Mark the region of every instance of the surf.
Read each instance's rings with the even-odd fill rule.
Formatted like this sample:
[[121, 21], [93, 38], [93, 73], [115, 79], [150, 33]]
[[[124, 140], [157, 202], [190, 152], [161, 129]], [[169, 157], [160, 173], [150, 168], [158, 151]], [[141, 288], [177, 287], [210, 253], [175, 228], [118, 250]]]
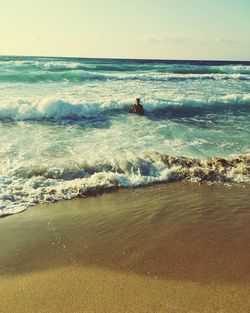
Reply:
[[[134, 188], [151, 184], [190, 181], [196, 183], [249, 184], [249, 134], [250, 110], [249, 63], [237, 62], [158, 61], [150, 60], [117, 60], [65, 58], [13, 57], [0, 57], [0, 214], [4, 215], [17, 213], [35, 204], [48, 201], [52, 202], [124, 188]], [[143, 117], [129, 113], [131, 106], [138, 96], [141, 100], [145, 113]]]
[[[72, 120], [77, 120], [83, 118], [93, 118], [100, 116], [111, 114], [124, 114], [129, 112], [133, 98], [129, 101], [120, 101], [112, 100], [100, 102], [72, 102], [58, 98], [46, 97], [32, 102], [24, 99], [18, 99], [6, 102], [7, 101], [0, 101], [0, 121], [47, 121], [55, 121], [67, 119]], [[156, 114], [160, 115], [164, 113], [173, 113], [177, 112], [184, 115], [189, 112], [211, 112], [221, 110], [235, 110], [248, 109], [250, 106], [250, 94], [241, 95], [233, 94], [220, 97], [212, 97], [203, 99], [193, 98], [187, 98], [180, 96], [174, 98], [158, 99], [147, 99], [143, 104], [146, 113]]]
[[93, 164], [86, 162], [78, 164], [72, 164], [71, 167], [65, 164], [65, 168], [53, 168], [43, 165], [31, 168], [29, 167], [20, 169], [15, 171], [14, 176], [9, 178], [13, 180], [11, 193], [6, 186], [4, 192], [0, 198], [2, 202], [0, 216], [18, 213], [38, 203], [48, 202], [52, 202], [60, 200], [68, 200], [77, 197], [102, 193], [120, 188], [132, 188], [165, 182], [188, 181], [201, 183], [217, 183], [250, 182], [250, 155], [242, 156], [229, 159], [219, 158], [213, 158], [206, 160], [202, 160], [194, 158], [180, 157], [175, 157], [160, 153], [156, 151], [146, 151], [143, 157], [135, 154], [129, 159], [117, 159], [114, 163], [104, 162]]

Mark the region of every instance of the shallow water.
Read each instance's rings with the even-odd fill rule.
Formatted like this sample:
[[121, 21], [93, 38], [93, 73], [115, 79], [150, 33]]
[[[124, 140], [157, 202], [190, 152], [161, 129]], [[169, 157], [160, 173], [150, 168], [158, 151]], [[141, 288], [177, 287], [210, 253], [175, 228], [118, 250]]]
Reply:
[[250, 239], [249, 224], [250, 220], [249, 201], [249, 184], [244, 187], [240, 185], [228, 186], [185, 183], [174, 183], [145, 188], [129, 190], [122, 190], [97, 197], [89, 197], [85, 199], [76, 199], [69, 201], [62, 201], [55, 204], [44, 204], [29, 210], [22, 214], [0, 220], [0, 234], [3, 239], [1, 244], [0, 267], [0, 275], [22, 274], [70, 265], [79, 266], [89, 266], [139, 274], [157, 278], [183, 282], [188, 281], [205, 283], [245, 284], [249, 284], [250, 280], [249, 264], [250, 256], [248, 245]]

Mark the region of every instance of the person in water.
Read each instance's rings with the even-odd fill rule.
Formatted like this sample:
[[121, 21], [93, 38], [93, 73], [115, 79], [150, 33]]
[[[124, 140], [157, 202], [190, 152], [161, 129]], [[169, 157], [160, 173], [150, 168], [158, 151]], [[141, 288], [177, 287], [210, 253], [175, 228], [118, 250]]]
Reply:
[[141, 115], [144, 115], [144, 111], [143, 107], [140, 102], [140, 100], [141, 99], [137, 98], [135, 104], [133, 104], [131, 108], [131, 112]]

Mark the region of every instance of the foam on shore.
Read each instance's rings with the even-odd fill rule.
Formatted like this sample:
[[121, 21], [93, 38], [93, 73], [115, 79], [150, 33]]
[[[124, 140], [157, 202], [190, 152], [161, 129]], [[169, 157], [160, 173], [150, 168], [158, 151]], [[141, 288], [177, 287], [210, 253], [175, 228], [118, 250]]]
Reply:
[[149, 151], [142, 155], [131, 154], [129, 159], [113, 159], [109, 162], [105, 160], [94, 163], [85, 161], [81, 163], [65, 164], [63, 168], [54, 166], [38, 166], [32, 167], [29, 166], [12, 169], [13, 173], [8, 172], [8, 176], [2, 178], [2, 190], [4, 191], [1, 196], [2, 204], [0, 208], [0, 216], [18, 213], [35, 204], [46, 202], [54, 202], [60, 200], [68, 200], [77, 197], [101, 193], [106, 191], [113, 190], [120, 188], [131, 188], [164, 182], [189, 181], [200, 183], [204, 182], [213, 183], [224, 183], [243, 182], [248, 183], [250, 180], [250, 156], [244, 156], [230, 159], [214, 158], [206, 160], [184, 157], [176, 157], [170, 156], [153, 151]]

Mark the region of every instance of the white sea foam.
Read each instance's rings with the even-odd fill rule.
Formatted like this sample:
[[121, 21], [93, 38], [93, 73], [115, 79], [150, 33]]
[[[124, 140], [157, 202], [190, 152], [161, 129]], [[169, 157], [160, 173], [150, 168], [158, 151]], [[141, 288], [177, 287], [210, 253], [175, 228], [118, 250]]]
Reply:
[[58, 168], [40, 165], [40, 167], [21, 167], [12, 169], [8, 171], [7, 175], [2, 177], [1, 182], [1, 188], [2, 192], [0, 196], [1, 204], [0, 215], [12, 214], [17, 213], [35, 204], [50, 201], [65, 200], [80, 196], [88, 195], [102, 192], [111, 189], [116, 189], [120, 187], [135, 187], [159, 182], [163, 182], [185, 180], [209, 182], [250, 182], [250, 161], [249, 157], [245, 157], [228, 160], [217, 158], [206, 161], [191, 158], [181, 157], [172, 157], [152, 151], [148, 151], [142, 155], [132, 154], [129, 159], [116, 159], [112, 162], [95, 163], [87, 162], [76, 164], [70, 167], [65, 163], [63, 168]]
[[[0, 101], [0, 120], [8, 119], [15, 120], [38, 120], [55, 119], [55, 120], [67, 118], [75, 119], [76, 118], [89, 118], [104, 114], [109, 114], [112, 112], [119, 112], [123, 113], [129, 110], [132, 102], [126, 101], [116, 101], [114, 100], [98, 102], [86, 102], [79, 103], [51, 97], [46, 97], [40, 100], [31, 101], [23, 99], [18, 99], [7, 101]], [[213, 109], [224, 108], [240, 108], [246, 106], [250, 106], [250, 94], [241, 95], [234, 94], [220, 97], [213, 97], [200, 99], [196, 98], [188, 98], [181, 96], [170, 99], [155, 99], [145, 98], [144, 106], [145, 112], [156, 112], [159, 110], [163, 110], [187, 108]]]

